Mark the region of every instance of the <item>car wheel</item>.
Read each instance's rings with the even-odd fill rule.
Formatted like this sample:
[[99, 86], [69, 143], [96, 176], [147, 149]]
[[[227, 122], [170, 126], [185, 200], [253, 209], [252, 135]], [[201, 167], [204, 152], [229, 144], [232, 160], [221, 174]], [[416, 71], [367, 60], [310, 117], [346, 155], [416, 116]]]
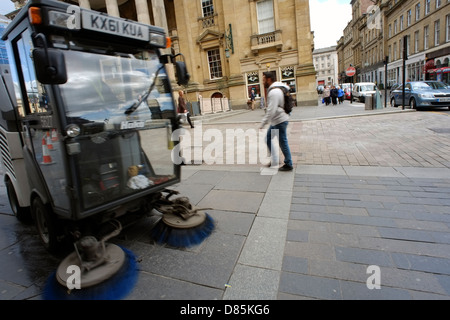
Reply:
[[16, 218], [21, 222], [29, 222], [33, 219], [31, 219], [31, 214], [29, 208], [30, 207], [21, 207], [18, 200], [13, 184], [8, 178], [5, 182], [5, 187], [6, 185], [8, 199], [11, 207], [11, 209]]
[[60, 243], [58, 240], [59, 233], [56, 218], [51, 209], [49, 205], [45, 205], [39, 197], [36, 197], [32, 202], [32, 212], [33, 216], [39, 236], [46, 250], [51, 253], [55, 253], [59, 252], [60, 248]]
[[393, 97], [391, 100], [391, 107], [396, 107], [394, 108], [398, 107], [395, 102], [395, 100]]
[[413, 97], [410, 101], [410, 108], [413, 109], [417, 109], [417, 105], [415, 100]]

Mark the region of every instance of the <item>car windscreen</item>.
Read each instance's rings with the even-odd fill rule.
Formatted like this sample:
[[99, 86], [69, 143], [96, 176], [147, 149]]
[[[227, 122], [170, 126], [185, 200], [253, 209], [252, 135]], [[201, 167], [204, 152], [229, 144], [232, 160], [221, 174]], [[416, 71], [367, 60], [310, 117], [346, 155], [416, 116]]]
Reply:
[[362, 85], [361, 87], [361, 91], [373, 91], [375, 90], [375, 86], [373, 85]]

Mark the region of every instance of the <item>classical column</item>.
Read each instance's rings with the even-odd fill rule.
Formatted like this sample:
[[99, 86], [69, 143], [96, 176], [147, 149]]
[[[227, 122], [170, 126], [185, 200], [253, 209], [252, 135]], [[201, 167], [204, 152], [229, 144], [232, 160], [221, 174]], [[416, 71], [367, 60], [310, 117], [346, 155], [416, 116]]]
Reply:
[[[169, 37], [169, 34], [166, 14], [164, 0], [151, 0], [153, 15], [155, 25], [161, 27], [165, 30], [166, 36]], [[173, 64], [166, 64], [166, 69], [169, 77], [174, 83], [175, 79], [175, 72]], [[161, 49], [162, 54], [171, 54], [171, 47], [166, 49]]]
[[297, 103], [298, 106], [318, 106], [318, 99], [317, 92], [315, 89], [315, 80], [316, 72], [313, 63], [312, 57], [313, 39], [310, 26], [310, 19], [309, 0], [295, 0], [295, 19], [297, 34], [298, 60], [298, 64], [296, 69], [297, 91]]
[[151, 24], [150, 17], [147, 0], [135, 0], [136, 11], [137, 13], [137, 18], [138, 22], [139, 22], [150, 25]]
[[105, 0], [107, 11], [108, 15], [118, 17], [120, 17], [120, 15], [117, 0]]
[[153, 12], [154, 21], [155, 25], [164, 28], [164, 29], [167, 35], [168, 33], [168, 27], [167, 20], [164, 3], [164, 0], [151, 0]]
[[90, 9], [91, 9], [90, 2], [89, 0], [78, 0], [79, 5], [81, 8]]

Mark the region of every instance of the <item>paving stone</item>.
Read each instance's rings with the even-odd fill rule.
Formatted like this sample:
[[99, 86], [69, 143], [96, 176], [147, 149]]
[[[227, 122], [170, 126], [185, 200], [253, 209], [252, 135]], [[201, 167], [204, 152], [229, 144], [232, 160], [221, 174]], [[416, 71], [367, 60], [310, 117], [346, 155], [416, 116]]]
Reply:
[[189, 282], [148, 273], [139, 273], [139, 280], [133, 290], [124, 300], [219, 300], [223, 297], [225, 286], [221, 289], [212, 288], [207, 286], [204, 286]]
[[396, 239], [391, 239], [368, 237], [360, 237], [359, 242], [359, 247], [369, 249], [382, 250], [388, 252], [393, 252], [410, 254], [425, 255], [450, 259], [450, 246], [446, 244], [435, 243], [431, 243], [408, 241]]
[[238, 255], [242, 248], [245, 237], [237, 235], [233, 235], [220, 232], [215, 232], [196, 250], [182, 250], [159, 246], [146, 245], [142, 243], [138, 243], [133, 246], [129, 246], [139, 259], [139, 269], [143, 272], [150, 273], [178, 280], [219, 289], [223, 289], [230, 277], [237, 261]]
[[338, 300], [342, 298], [341, 294], [340, 285], [338, 280], [319, 277], [310, 276], [296, 273], [282, 272], [278, 291], [290, 294], [315, 298], [323, 299]]
[[276, 270], [281, 270], [282, 259], [286, 240], [287, 220], [262, 217], [257, 217], [255, 220], [249, 235], [246, 240], [244, 248], [243, 248], [239, 258], [239, 263], [252, 266]]
[[282, 270], [288, 272], [307, 274], [308, 272], [308, 259], [304, 258], [289, 256], [285, 255], [287, 256], [284, 256], [283, 261]]
[[264, 193], [252, 192], [237, 191], [221, 190], [212, 190], [198, 203], [198, 207], [205, 208], [211, 208], [217, 210], [225, 210], [238, 212], [242, 212], [257, 213], [264, 197]]
[[287, 233], [286, 240], [288, 241], [303, 242], [307, 242], [308, 240], [308, 238], [309, 232], [305, 231], [295, 230], [289, 230], [288, 228]]
[[250, 192], [248, 191], [259, 192], [266, 192], [268, 187], [271, 180], [271, 176], [264, 176], [259, 173], [251, 172], [228, 172], [221, 181], [216, 184], [215, 189], [218, 190], [224, 190], [243, 191]]
[[395, 239], [399, 239], [412, 241], [427, 242], [435, 242], [431, 232], [420, 230], [405, 229], [395, 228], [387, 228], [379, 227], [378, 229], [381, 236], [385, 238]]
[[286, 256], [287, 255], [302, 258], [314, 259], [332, 261], [336, 260], [334, 250], [332, 244], [322, 243], [315, 243], [295, 242], [287, 241], [285, 247], [284, 251]]
[[348, 281], [341, 281], [340, 283], [342, 292], [342, 296], [344, 300], [411, 300], [411, 295], [408, 291], [389, 287], [383, 286], [379, 289], [369, 289], [365, 283], [352, 282]]
[[418, 255], [399, 253], [393, 253], [391, 254], [396, 266], [403, 269], [422, 271], [435, 273], [447, 275], [450, 275], [450, 259], [426, 256], [427, 255]]
[[226, 300], [276, 300], [279, 287], [280, 271], [278, 271], [244, 265], [238, 264], [235, 268], [227, 284], [231, 287], [227, 287], [223, 299]]
[[351, 248], [341, 247], [337, 246], [335, 249], [336, 259], [340, 261], [352, 262], [357, 263], [368, 265], [387, 266], [393, 266], [392, 259], [391, 260], [389, 253], [377, 250], [371, 250], [356, 248]]

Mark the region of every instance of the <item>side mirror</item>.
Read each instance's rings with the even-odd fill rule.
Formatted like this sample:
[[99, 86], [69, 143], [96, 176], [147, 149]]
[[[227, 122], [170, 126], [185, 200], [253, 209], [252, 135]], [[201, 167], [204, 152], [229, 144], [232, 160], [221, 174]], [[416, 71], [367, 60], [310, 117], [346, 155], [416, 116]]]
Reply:
[[175, 66], [176, 68], [177, 79], [178, 78], [177, 84], [181, 86], [182, 85], [187, 85], [189, 81], [190, 77], [190, 75], [187, 70], [186, 65], [183, 61], [177, 61]]
[[36, 72], [37, 80], [43, 84], [63, 84], [67, 82], [67, 75], [65, 63], [64, 54], [60, 51], [50, 48], [46, 49], [42, 48], [37, 48], [33, 50], [33, 58]]

